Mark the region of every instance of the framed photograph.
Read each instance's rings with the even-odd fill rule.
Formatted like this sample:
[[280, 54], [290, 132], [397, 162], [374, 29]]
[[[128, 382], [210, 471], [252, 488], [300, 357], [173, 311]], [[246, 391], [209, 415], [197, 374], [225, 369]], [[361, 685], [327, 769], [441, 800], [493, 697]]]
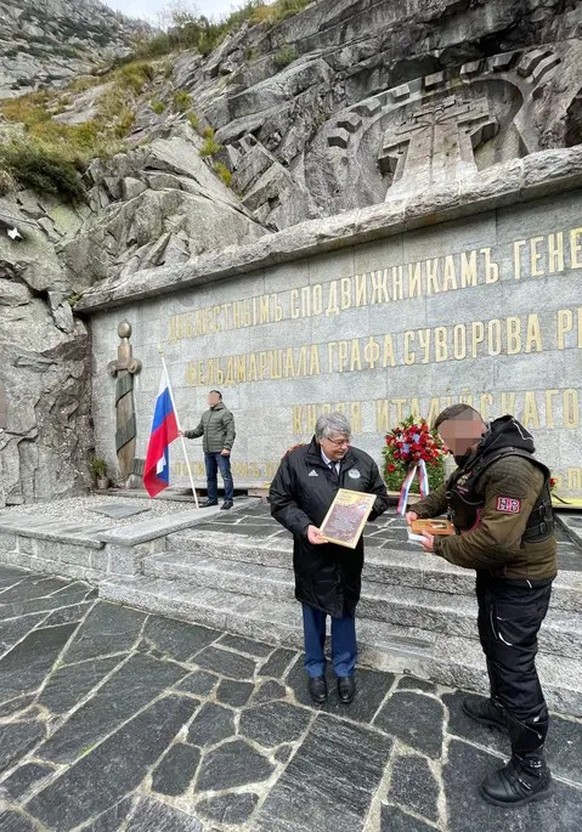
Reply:
[[376, 495], [340, 488], [333, 502], [328, 511], [320, 529], [329, 542], [349, 548], [355, 549], [362, 534], [366, 522], [376, 499]]

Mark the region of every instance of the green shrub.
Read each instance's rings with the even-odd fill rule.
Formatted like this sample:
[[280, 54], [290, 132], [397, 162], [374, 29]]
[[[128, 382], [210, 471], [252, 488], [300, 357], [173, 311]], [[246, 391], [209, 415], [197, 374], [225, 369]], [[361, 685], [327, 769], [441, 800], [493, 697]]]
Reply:
[[228, 167], [223, 163], [218, 161], [214, 161], [213, 166], [214, 170], [226, 186], [230, 187], [232, 179], [232, 173]]
[[273, 56], [274, 63], [277, 69], [280, 70], [292, 63], [298, 56], [297, 49], [291, 45], [285, 45]]
[[86, 192], [75, 162], [61, 154], [57, 150], [43, 147], [40, 143], [25, 142], [17, 142], [0, 146], [0, 168], [7, 172], [22, 186], [43, 194], [55, 195], [66, 201], [76, 203], [86, 201]]
[[165, 110], [165, 103], [158, 99], [151, 99], [150, 106], [153, 112], [157, 115], [161, 115]]
[[184, 90], [175, 90], [173, 97], [173, 103], [174, 109], [178, 112], [184, 113], [190, 109], [191, 105], [191, 98], [188, 92]]
[[199, 131], [200, 124], [198, 115], [192, 111], [188, 114], [187, 119], [191, 126], [195, 131]]

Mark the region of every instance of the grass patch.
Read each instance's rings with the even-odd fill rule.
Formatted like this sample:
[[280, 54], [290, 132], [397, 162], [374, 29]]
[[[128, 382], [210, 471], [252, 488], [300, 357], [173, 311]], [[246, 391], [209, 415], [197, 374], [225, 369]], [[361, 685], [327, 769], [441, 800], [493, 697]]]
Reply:
[[222, 149], [222, 145], [215, 139], [215, 130], [211, 127], [206, 127], [203, 133], [203, 136], [205, 140], [199, 154], [203, 157], [211, 157], [217, 154]]
[[161, 115], [166, 109], [166, 105], [161, 100], [157, 99], [151, 99], [150, 106], [153, 112], [157, 115]]
[[297, 49], [291, 45], [284, 45], [274, 56], [273, 60], [277, 70], [281, 70], [297, 59], [298, 55]]
[[176, 90], [173, 95], [173, 105], [174, 109], [178, 112], [185, 113], [190, 109], [191, 105], [191, 97], [187, 91], [183, 90]]
[[231, 187], [232, 177], [232, 173], [228, 167], [223, 163], [216, 160], [213, 164], [213, 168], [219, 177], [227, 187]]

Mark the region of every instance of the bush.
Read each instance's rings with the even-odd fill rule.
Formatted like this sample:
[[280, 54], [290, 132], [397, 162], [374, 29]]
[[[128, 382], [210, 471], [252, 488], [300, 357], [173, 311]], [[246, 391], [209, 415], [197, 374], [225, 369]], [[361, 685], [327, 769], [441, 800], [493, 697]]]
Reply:
[[41, 144], [16, 142], [8, 145], [0, 146], [0, 167], [22, 186], [40, 193], [58, 196], [64, 200], [76, 203], [86, 201], [86, 192], [75, 163], [54, 149], [45, 148]]
[[196, 113], [192, 111], [188, 114], [187, 118], [189, 123], [194, 130], [198, 132], [200, 127], [199, 118]]

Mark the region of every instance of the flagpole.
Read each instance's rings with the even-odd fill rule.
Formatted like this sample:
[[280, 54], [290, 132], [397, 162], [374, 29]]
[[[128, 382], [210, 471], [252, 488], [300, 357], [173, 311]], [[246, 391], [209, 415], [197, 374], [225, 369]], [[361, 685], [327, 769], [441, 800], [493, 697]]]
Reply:
[[181, 427], [168, 372], [163, 352], [161, 345], [158, 345], [158, 350], [160, 355], [167, 384], [169, 394], [176, 420], [176, 424], [179, 432], [185, 461], [194, 497], [196, 508], [199, 508], [198, 498], [194, 483], [191, 467], [187, 454], [185, 442]]

